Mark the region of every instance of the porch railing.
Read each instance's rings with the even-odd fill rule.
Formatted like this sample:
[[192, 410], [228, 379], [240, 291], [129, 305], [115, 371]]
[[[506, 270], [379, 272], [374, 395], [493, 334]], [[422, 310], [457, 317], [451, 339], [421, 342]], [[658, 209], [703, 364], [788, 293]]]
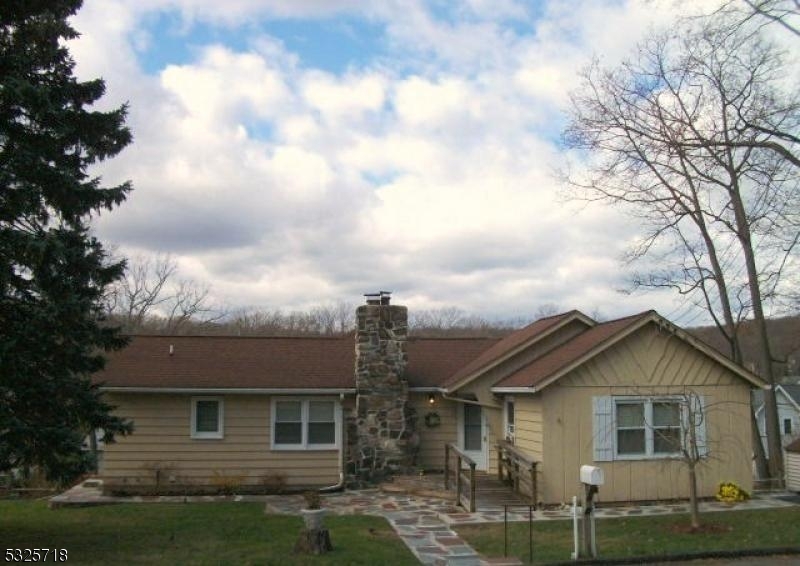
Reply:
[[[476, 462], [469, 457], [453, 443], [447, 443], [445, 447], [444, 475], [445, 489], [449, 489], [451, 484], [450, 475], [454, 472], [456, 489], [456, 502], [471, 513], [475, 512], [476, 508], [476, 480], [475, 476], [476, 466]], [[452, 455], [455, 460], [455, 468], [451, 468], [450, 464]], [[468, 490], [464, 487], [465, 482], [469, 486]], [[462, 466], [465, 464], [469, 467], [466, 469]]]
[[537, 462], [507, 441], [501, 441], [497, 443], [498, 457], [498, 476], [501, 482], [510, 484], [516, 493], [522, 494], [521, 487], [526, 483], [530, 483], [530, 504], [535, 507], [538, 499], [537, 478]]

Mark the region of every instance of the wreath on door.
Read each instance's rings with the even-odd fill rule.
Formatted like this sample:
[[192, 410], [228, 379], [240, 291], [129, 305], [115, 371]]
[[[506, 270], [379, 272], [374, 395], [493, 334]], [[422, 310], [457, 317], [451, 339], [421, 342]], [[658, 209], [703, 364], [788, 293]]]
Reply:
[[434, 412], [430, 412], [424, 416], [425, 424], [428, 428], [433, 428], [438, 427], [441, 423], [441, 418], [438, 413]]

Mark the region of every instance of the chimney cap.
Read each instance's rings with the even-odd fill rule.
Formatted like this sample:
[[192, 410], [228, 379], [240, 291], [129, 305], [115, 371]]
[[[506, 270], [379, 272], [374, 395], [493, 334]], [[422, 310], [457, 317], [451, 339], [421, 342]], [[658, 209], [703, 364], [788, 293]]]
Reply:
[[365, 293], [366, 301], [367, 305], [389, 305], [392, 291], [386, 291], [382, 290], [374, 293]]

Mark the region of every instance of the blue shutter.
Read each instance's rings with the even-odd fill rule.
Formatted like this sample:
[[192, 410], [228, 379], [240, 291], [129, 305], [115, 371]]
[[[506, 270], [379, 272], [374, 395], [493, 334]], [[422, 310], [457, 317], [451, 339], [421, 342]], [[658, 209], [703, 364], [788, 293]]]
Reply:
[[614, 456], [614, 434], [613, 411], [613, 401], [611, 396], [603, 396], [601, 397], [593, 397], [593, 431], [594, 453], [594, 461], [612, 461]]

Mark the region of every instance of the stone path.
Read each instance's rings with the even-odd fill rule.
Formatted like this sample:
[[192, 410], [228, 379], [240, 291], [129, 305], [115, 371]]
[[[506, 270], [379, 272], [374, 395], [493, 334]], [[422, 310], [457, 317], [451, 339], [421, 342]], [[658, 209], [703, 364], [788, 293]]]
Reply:
[[[475, 513], [468, 513], [448, 502], [438, 498], [386, 493], [375, 488], [323, 495], [323, 503], [330, 513], [341, 515], [371, 515], [384, 517], [419, 561], [427, 565], [521, 565], [517, 559], [488, 559], [480, 555], [461, 538], [454, 529], [459, 525], [504, 521], [504, 508], [485, 508]], [[265, 502], [265, 512], [279, 514], [298, 514], [304, 503], [302, 495], [246, 496], [193, 496], [113, 497], [103, 496], [99, 485], [85, 485], [86, 482], [50, 499], [50, 507], [137, 502], [145, 503], [174, 502], [249, 501]], [[688, 504], [677, 504], [597, 508], [597, 518], [658, 515], [688, 512]], [[792, 501], [780, 499], [787, 493], [758, 495], [749, 501], [732, 506], [716, 502], [701, 503], [701, 511], [720, 511], [785, 507], [796, 506]], [[536, 510], [530, 514], [535, 521], [566, 519], [571, 517], [570, 507], [556, 509]], [[518, 507], [508, 511], [508, 521], [528, 521], [529, 507]]]

